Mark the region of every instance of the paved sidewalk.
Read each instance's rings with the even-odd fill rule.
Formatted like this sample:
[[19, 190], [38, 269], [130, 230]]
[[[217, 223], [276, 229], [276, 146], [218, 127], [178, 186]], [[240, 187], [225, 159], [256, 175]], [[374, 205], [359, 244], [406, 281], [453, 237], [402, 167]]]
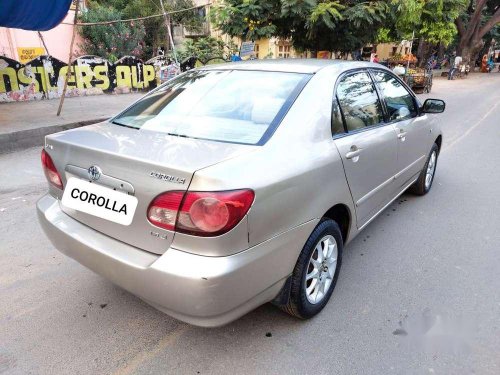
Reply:
[[43, 139], [45, 135], [72, 128], [99, 122], [111, 117], [145, 94], [141, 93], [133, 93], [118, 95], [102, 95], [66, 98], [60, 116], [56, 116], [59, 103], [58, 99], [23, 102], [0, 103], [0, 153], [10, 152], [15, 150], [43, 144]]

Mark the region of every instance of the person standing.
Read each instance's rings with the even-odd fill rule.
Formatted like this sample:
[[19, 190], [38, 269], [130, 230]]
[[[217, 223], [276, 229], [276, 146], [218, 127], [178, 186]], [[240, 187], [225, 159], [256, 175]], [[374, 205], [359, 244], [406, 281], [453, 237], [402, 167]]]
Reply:
[[487, 54], [484, 54], [481, 63], [481, 72], [486, 73], [488, 72], [488, 58]]
[[448, 80], [452, 80], [455, 78], [453, 77], [455, 73], [460, 66], [462, 62], [462, 57], [460, 56], [455, 56], [453, 61], [453, 56], [450, 60], [450, 68], [448, 76]]

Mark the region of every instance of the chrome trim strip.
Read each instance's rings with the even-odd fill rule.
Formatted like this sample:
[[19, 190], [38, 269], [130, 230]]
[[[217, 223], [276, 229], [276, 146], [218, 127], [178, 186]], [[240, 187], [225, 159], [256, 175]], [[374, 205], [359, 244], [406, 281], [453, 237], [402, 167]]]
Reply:
[[400, 195], [404, 193], [408, 187], [410, 187], [413, 183], [417, 181], [418, 177], [414, 179], [409, 183], [391, 200], [376, 213], [365, 223], [360, 227], [358, 228], [358, 232], [362, 230], [365, 227], [372, 221], [382, 212], [397, 199]]
[[406, 167], [395, 175], [395, 179], [397, 179], [416, 164], [420, 162], [426, 155], [422, 155], [421, 157]]
[[422, 155], [421, 157], [406, 167], [395, 175], [384, 182], [371, 191], [369, 192], [364, 196], [359, 199], [356, 203], [356, 207], [358, 207], [367, 200], [371, 197], [390, 183], [395, 180], [399, 178], [416, 164], [420, 162], [424, 157], [425, 159], [425, 155]]
[[356, 206], [358, 207], [379, 191], [395, 180], [395, 176], [393, 176], [366, 194], [362, 197], [356, 202]]
[[135, 191], [133, 185], [125, 181], [103, 174], [100, 176], [99, 180], [95, 181], [90, 181], [88, 174], [88, 170], [84, 168], [67, 164], [64, 170], [71, 175], [76, 176], [84, 180], [104, 186], [109, 187], [113, 189], [125, 192], [129, 194], [134, 195]]

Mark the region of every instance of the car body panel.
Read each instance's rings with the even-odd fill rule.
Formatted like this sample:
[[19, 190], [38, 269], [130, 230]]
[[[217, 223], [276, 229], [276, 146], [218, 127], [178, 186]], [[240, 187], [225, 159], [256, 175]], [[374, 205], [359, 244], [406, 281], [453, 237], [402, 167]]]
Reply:
[[426, 161], [430, 148], [422, 147], [434, 141], [432, 137], [431, 127], [428, 120], [429, 115], [422, 115], [414, 118], [393, 123], [394, 129], [398, 136], [397, 159], [396, 189], [400, 188], [404, 184], [418, 174], [422, 169]]
[[[214, 142], [176, 137], [149, 131], [139, 131], [105, 122], [98, 124], [51, 135], [46, 137], [46, 150], [51, 156], [61, 174], [64, 186], [69, 178], [76, 177], [89, 180], [85, 173], [90, 166], [95, 165], [101, 167], [104, 177], [94, 182], [110, 188], [120, 188], [114, 182], [128, 187], [127, 192], [138, 197], [139, 203], [132, 224], [125, 226], [62, 206], [66, 213], [79, 221], [96, 229], [101, 232], [145, 250], [160, 254], [167, 250], [173, 239], [174, 232], [154, 226], [147, 220], [146, 214], [149, 204], [157, 195], [170, 190], [187, 190], [193, 174], [196, 170], [256, 149], [249, 146]], [[56, 191], [57, 196], [61, 198], [61, 191]]]
[[[390, 124], [367, 129], [348, 136], [337, 138], [335, 141], [343, 161], [345, 172], [352, 196], [356, 208], [357, 226], [361, 226], [392, 198], [394, 193], [394, 176], [397, 172], [397, 138], [394, 128]], [[359, 150], [360, 155], [351, 159], [346, 156], [354, 149]]]
[[[298, 225], [313, 219], [320, 219], [334, 204], [343, 204], [353, 213], [352, 199], [344, 175], [342, 162], [331, 134], [330, 121], [331, 101], [333, 97], [332, 83], [336, 78], [335, 68], [333, 71], [321, 70], [310, 80], [271, 139], [257, 151], [196, 171], [190, 186], [190, 190], [228, 190], [250, 186], [256, 193], [255, 201], [248, 214], [249, 236], [249, 246], [253, 246]], [[200, 242], [199, 238], [190, 235], [193, 248]], [[328, 194], [317, 194], [320, 187], [328, 187]], [[173, 247], [179, 238], [189, 236], [181, 234], [176, 234]], [[219, 251], [233, 251], [219, 248]]]
[[163, 311], [183, 321], [202, 326], [218, 326], [234, 320], [260, 305], [273, 299], [279, 292], [296, 261], [295, 255], [303, 246], [302, 239], [307, 237], [316, 225], [318, 221], [311, 221], [268, 240], [259, 245], [235, 255], [224, 257], [210, 257], [191, 254], [171, 248], [161, 255], [153, 254], [112, 238], [82, 224], [64, 213], [60, 208], [58, 200], [50, 195], [46, 195], [37, 202], [38, 217], [42, 227], [55, 247], [65, 254]]

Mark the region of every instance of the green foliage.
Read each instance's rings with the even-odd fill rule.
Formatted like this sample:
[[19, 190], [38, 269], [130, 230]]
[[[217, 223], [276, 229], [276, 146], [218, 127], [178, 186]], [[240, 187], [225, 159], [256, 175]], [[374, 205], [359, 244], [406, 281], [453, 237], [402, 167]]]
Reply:
[[277, 28], [272, 22], [272, 15], [279, 11], [279, 1], [274, 0], [270, 1], [258, 0], [228, 0], [213, 6], [210, 14], [212, 22], [227, 34], [231, 36], [238, 36], [245, 40], [255, 40], [263, 38], [269, 38], [277, 33]]
[[254, 40], [274, 36], [290, 39], [297, 50], [332, 50], [346, 52], [359, 48], [366, 44], [375, 40], [378, 30], [383, 24], [387, 17], [388, 1], [372, 1], [352, 0], [348, 1], [328, 0], [225, 0], [212, 8], [211, 18], [214, 25], [224, 33], [247, 40]]
[[226, 44], [220, 39], [212, 37], [204, 37], [196, 39], [187, 39], [179, 49], [178, 52], [178, 56], [180, 60], [190, 57], [197, 57], [203, 64], [212, 59], [221, 59], [228, 60], [231, 54], [233, 54], [238, 51], [238, 47], [232, 42]]
[[[163, 13], [159, 1], [160, 0], [94, 0], [88, 2], [89, 11], [93, 12], [104, 8], [114, 11], [102, 16], [100, 20], [127, 19], [148, 16]], [[158, 47], [169, 45], [164, 17], [159, 17], [136, 22], [136, 24], [140, 24], [144, 31], [141, 43], [140, 57], [146, 60], [155, 55]], [[200, 30], [204, 19], [194, 10], [172, 14], [171, 19], [172, 25], [182, 24], [186, 28], [191, 31]], [[175, 2], [164, 0], [164, 5], [167, 12], [176, 10], [192, 8], [194, 5], [191, 0], [176, 0]], [[84, 29], [91, 29], [102, 26], [89, 26]], [[92, 33], [92, 31], [83, 30], [87, 33]], [[130, 49], [126, 54], [132, 54]]]
[[446, 45], [452, 42], [457, 33], [455, 21], [466, 8], [470, 0], [392, 0], [392, 18], [395, 32], [393, 35], [397, 38], [403, 38], [408, 39], [414, 30], [416, 37], [422, 37], [429, 42], [434, 43], [442, 43]]
[[[83, 43], [79, 45], [80, 50], [86, 54], [95, 55], [106, 58], [112, 62], [125, 55], [132, 55], [140, 57], [142, 55], [143, 45], [142, 40], [144, 39], [145, 31], [144, 27], [139, 23], [132, 22], [128, 23], [121, 22], [109, 25], [100, 25], [81, 27], [77, 30], [84, 39]], [[95, 22], [120, 19], [122, 18], [122, 14], [114, 8], [100, 5], [96, 3], [89, 3], [93, 5], [81, 13], [80, 20], [83, 22]]]
[[455, 20], [468, 6], [471, 0], [395, 0], [377, 1], [349, 0], [343, 1], [331, 0], [225, 0], [214, 6], [211, 16], [213, 24], [224, 33], [247, 40], [255, 40], [272, 36], [290, 38], [295, 48], [301, 50], [326, 50], [348, 52], [361, 47], [367, 43], [386, 42], [410, 38], [414, 30], [417, 37], [422, 37], [431, 42], [448, 44], [453, 40], [457, 32]]

